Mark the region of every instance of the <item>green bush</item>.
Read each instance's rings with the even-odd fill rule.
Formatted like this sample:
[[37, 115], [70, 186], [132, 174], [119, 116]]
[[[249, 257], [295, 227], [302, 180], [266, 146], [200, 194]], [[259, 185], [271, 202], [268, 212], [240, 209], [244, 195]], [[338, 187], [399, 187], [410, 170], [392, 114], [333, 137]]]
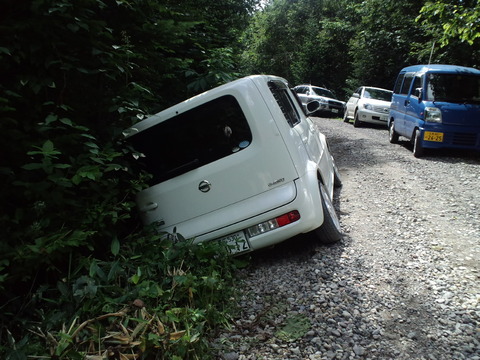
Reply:
[[[172, 236], [145, 234], [123, 246], [113, 261], [102, 261], [91, 258], [84, 258], [82, 263], [63, 279], [59, 280], [55, 287], [41, 287], [33, 294], [28, 305], [31, 315], [30, 322], [25, 324], [30, 332], [8, 330], [8, 344], [0, 349], [6, 359], [23, 359], [28, 355], [45, 356], [60, 359], [83, 359], [85, 355], [106, 354], [113, 345], [118, 356], [124, 353], [135, 354], [137, 359], [153, 357], [160, 359], [210, 358], [208, 340], [219, 326], [228, 326], [234, 302], [234, 273], [241, 260], [230, 257], [224, 246], [214, 242], [195, 244], [178, 236], [172, 241]], [[15, 338], [21, 333], [24, 338]]]
[[[156, 316], [165, 328], [164, 334], [149, 332], [144, 344], [166, 344], [162, 351], [173, 356], [182, 347], [188, 356], [191, 347], [181, 345], [187, 338], [192, 349], [202, 343], [203, 333], [225, 320], [218, 310], [219, 288], [230, 281], [229, 263], [210, 254], [219, 252], [208, 246], [195, 246], [190, 254], [188, 240], [174, 245], [154, 234], [143, 234], [134, 207], [134, 195], [145, 186], [148, 175], [135, 169], [131, 150], [122, 143], [122, 131], [145, 116], [188, 97], [190, 89], [207, 88], [235, 75], [232, 65], [234, 57], [229, 48], [236, 27], [240, 26], [251, 1], [231, 0], [226, 7], [206, 1], [204, 7], [193, 1], [180, 4], [170, 0], [77, 0], [3, 0], [0, 27], [0, 171], [2, 212], [0, 218], [0, 357], [14, 359], [51, 352], [52, 357], [76, 358], [87, 349], [79, 346], [93, 337], [92, 329], [110, 331], [109, 324], [118, 318], [123, 326], [134, 319], [135, 310], [122, 317], [102, 317], [132, 303], [138, 298], [146, 304], [144, 317]], [[202, 251], [208, 253], [208, 263], [202, 263]], [[216, 62], [208, 56], [222, 55]], [[218, 63], [223, 69], [210, 69]], [[174, 340], [164, 341], [175, 333]]]

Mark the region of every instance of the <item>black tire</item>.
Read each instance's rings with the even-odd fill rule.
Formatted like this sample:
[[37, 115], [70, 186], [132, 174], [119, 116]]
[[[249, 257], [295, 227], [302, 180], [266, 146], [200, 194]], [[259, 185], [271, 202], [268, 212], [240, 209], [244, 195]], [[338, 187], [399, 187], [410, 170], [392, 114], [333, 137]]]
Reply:
[[319, 185], [323, 211], [324, 217], [323, 224], [318, 228], [314, 230], [316, 236], [322, 244], [331, 244], [341, 240], [342, 236], [339, 220], [334, 207], [327, 193], [323, 184], [319, 180]]
[[399, 134], [395, 131], [394, 125], [394, 121], [393, 120], [390, 122], [389, 129], [389, 142], [393, 144], [399, 143], [398, 142], [399, 138]]
[[342, 183], [340, 174], [338, 168], [334, 159], [332, 155], [332, 159], [334, 174], [334, 188], [338, 188], [342, 186]]
[[358, 112], [355, 112], [353, 126], [356, 127], [360, 127], [362, 126], [362, 122], [359, 120], [358, 116]]
[[422, 145], [421, 136], [421, 131], [418, 129], [416, 129], [414, 134], [412, 137], [413, 153], [414, 157], [419, 158], [423, 156], [424, 154], [424, 149]]

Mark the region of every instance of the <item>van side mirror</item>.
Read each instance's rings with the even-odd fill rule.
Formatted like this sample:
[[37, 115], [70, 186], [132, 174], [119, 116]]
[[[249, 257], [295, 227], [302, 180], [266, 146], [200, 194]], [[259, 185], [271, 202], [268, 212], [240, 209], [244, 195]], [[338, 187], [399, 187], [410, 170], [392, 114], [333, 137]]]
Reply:
[[320, 105], [319, 101], [315, 100], [312, 100], [306, 104], [306, 111], [307, 115], [311, 115], [312, 114], [318, 110], [319, 110], [320, 106]]
[[413, 95], [417, 97], [418, 97], [419, 101], [423, 100], [422, 99], [422, 88], [417, 88], [414, 90], [414, 94]]
[[360, 98], [360, 95], [357, 93], [353, 93], [352, 96], [354, 98]]

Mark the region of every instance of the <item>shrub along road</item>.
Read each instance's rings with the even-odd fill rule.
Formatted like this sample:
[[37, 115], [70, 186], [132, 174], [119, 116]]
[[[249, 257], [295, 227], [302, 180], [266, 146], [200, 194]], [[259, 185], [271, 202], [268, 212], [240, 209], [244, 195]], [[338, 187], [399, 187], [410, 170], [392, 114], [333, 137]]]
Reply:
[[343, 187], [336, 192], [336, 203], [345, 236], [341, 242], [331, 246], [321, 246], [308, 236], [294, 238], [276, 247], [252, 255], [253, 264], [243, 271], [240, 300], [242, 309], [231, 332], [222, 334], [217, 344], [219, 358], [232, 359], [445, 359], [480, 359], [480, 185], [480, 155], [452, 150], [432, 152], [420, 159], [414, 158], [407, 141], [395, 146], [389, 143], [386, 129], [381, 127], [356, 128], [337, 119], [313, 118], [319, 129], [326, 134], [342, 175]]

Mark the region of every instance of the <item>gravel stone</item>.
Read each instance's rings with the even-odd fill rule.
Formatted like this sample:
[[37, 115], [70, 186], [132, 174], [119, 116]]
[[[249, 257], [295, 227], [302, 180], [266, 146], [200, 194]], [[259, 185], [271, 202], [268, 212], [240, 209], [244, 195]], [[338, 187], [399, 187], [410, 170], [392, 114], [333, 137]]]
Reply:
[[[335, 119], [311, 118], [326, 136], [342, 176], [343, 186], [335, 192], [335, 204], [344, 234], [344, 239], [335, 245], [323, 246], [310, 235], [298, 236], [272, 248], [250, 254], [251, 265], [240, 271], [239, 297], [240, 313], [236, 315], [231, 329], [220, 335], [213, 345], [218, 353], [218, 358], [246, 360], [300, 360], [351, 359], [390, 360], [480, 360], [480, 157], [478, 153], [449, 150], [428, 151], [421, 159], [413, 157], [409, 142], [400, 139], [400, 144], [389, 144], [387, 128], [370, 126], [357, 128]], [[307, 330], [303, 320], [294, 336], [279, 336], [289, 319], [308, 319]], [[296, 324], [289, 320], [290, 329]]]

